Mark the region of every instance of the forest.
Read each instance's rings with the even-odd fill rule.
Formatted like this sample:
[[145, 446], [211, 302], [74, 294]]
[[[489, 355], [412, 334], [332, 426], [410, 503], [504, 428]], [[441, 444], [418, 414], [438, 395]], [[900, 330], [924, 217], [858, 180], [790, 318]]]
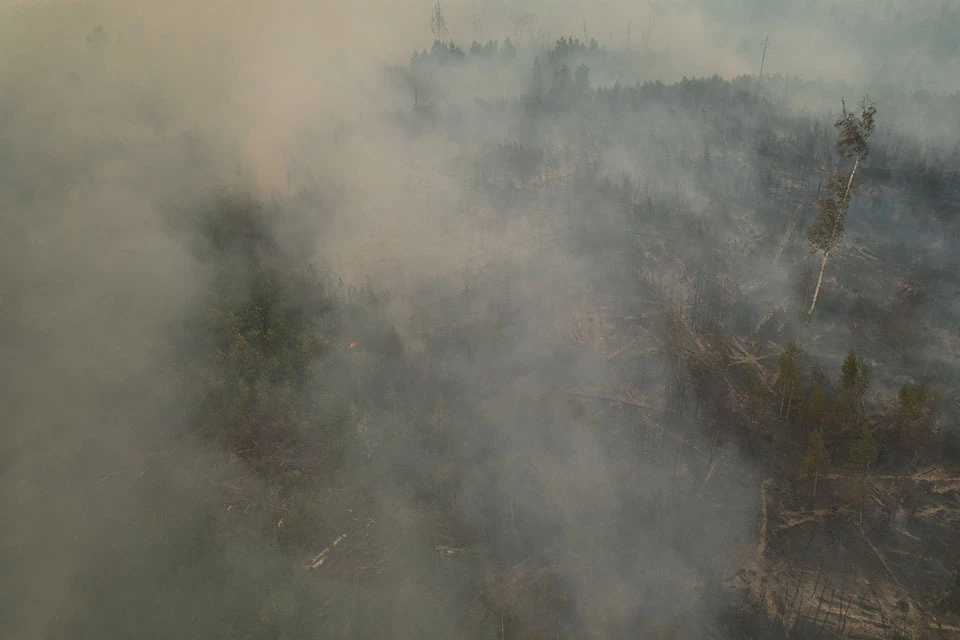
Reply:
[[[0, 469], [0, 636], [12, 638], [144, 638], [783, 639], [960, 639], [960, 73], [960, 9], [948, 3], [652, 1], [638, 14], [611, 2], [609, 35], [577, 2], [443, 3], [332, 9], [286, 0], [269, 9], [254, 3], [76, 3], [50, 0], [5, 6], [0, 61], [0, 396], [5, 414]], [[839, 43], [811, 54], [796, 43]]]

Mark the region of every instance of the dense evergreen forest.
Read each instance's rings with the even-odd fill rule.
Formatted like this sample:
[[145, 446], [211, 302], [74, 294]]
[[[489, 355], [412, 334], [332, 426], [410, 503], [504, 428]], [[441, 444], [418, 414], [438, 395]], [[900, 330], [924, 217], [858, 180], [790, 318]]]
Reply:
[[[71, 55], [4, 78], [0, 117], [0, 322], [5, 430], [0, 459], [0, 636], [15, 638], [951, 638], [960, 635], [960, 164], [960, 92], [912, 86], [881, 72], [847, 82], [774, 73], [657, 79], [671, 53], [644, 44], [641, 24], [626, 47], [587, 32], [548, 39], [518, 21], [512, 37], [456, 39], [438, 2], [428, 21], [434, 44], [377, 69], [377, 108], [294, 132], [292, 150], [277, 161], [219, 111], [199, 125], [177, 110], [206, 109], [221, 88], [197, 82], [182, 96], [163, 80], [115, 81], [138, 63], [107, 24], [82, 29]], [[955, 7], [910, 18], [888, 2], [885, 13], [837, 14], [833, 26], [872, 48], [914, 37], [947, 65], [960, 56], [950, 30], [960, 19]], [[705, 11], [719, 21], [732, 12], [791, 14], [799, 22], [822, 3], [712, 2]], [[56, 69], [56, 80], [37, 81], [36, 69]], [[70, 107], [52, 104], [66, 82]], [[338, 100], [332, 83], [318, 102]]]

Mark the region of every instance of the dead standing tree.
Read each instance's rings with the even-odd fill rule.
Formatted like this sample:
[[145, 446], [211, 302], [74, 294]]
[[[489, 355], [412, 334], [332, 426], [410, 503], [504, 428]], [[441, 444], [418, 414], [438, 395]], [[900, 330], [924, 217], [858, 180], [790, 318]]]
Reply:
[[[779, 357], [779, 370], [776, 382], [776, 386], [779, 391], [781, 399], [779, 415], [789, 417], [795, 393], [799, 387], [800, 375], [800, 364], [802, 353], [801, 347], [793, 341], [785, 346]], [[783, 413], [786, 407], [786, 414]]]
[[438, 0], [432, 12], [429, 22], [429, 27], [436, 40], [440, 42], [445, 43], [449, 37], [449, 33], [445, 19], [442, 12], [439, 0]]
[[839, 171], [835, 172], [826, 185], [828, 196], [817, 201], [820, 213], [808, 229], [807, 235], [809, 243], [813, 248], [822, 252], [822, 262], [808, 317], [812, 316], [818, 299], [824, 272], [830, 253], [836, 246], [844, 233], [843, 220], [848, 208], [855, 176], [860, 163], [867, 155], [869, 151], [868, 141], [873, 131], [876, 109], [864, 99], [861, 103], [859, 115], [852, 111], [848, 111], [843, 103], [841, 118], [834, 124], [839, 131], [836, 149], [841, 158], [854, 158], [854, 164], [848, 176]]

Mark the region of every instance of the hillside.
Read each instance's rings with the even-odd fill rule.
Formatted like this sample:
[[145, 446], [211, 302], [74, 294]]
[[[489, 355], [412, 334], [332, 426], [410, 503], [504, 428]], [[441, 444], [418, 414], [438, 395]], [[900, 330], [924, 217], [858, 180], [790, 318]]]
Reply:
[[[0, 636], [15, 638], [960, 638], [960, 305], [958, 93], [910, 90], [878, 75], [840, 82], [777, 74], [663, 78], [670, 53], [588, 37], [540, 40], [526, 26], [512, 39], [444, 40], [375, 68], [373, 108], [349, 82], [356, 69], [341, 57], [330, 103], [357, 91], [357, 109], [306, 117], [313, 104], [287, 95], [280, 64], [272, 104], [181, 77], [158, 63], [155, 91], [135, 43], [94, 27], [63, 56], [32, 62], [71, 78], [72, 108], [54, 104], [61, 81], [23, 72], [9, 77], [0, 126], [0, 201], [5, 203], [0, 263], [2, 390], [9, 426], [0, 460], [0, 568]], [[948, 65], [956, 54], [941, 36], [930, 44]], [[33, 25], [65, 15], [24, 8]], [[293, 131], [279, 124], [292, 113], [311, 124]], [[429, 26], [448, 37], [438, 3]], [[885, 21], [875, 31], [894, 43], [899, 36]], [[734, 9], [713, 3], [717, 20]]]

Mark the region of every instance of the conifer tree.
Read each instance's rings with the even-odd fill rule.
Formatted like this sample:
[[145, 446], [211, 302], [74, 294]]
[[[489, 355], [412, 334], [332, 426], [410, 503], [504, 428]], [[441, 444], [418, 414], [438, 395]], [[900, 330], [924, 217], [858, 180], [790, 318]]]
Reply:
[[865, 413], [865, 397], [870, 385], [870, 370], [864, 359], [857, 356], [851, 348], [841, 367], [841, 374], [836, 401], [836, 407], [842, 421], [842, 428], [846, 427], [851, 418], [858, 424]]
[[856, 442], [852, 445], [849, 456], [849, 462], [852, 467], [860, 472], [864, 475], [869, 472], [870, 467], [876, 459], [878, 454], [878, 447], [871, 433], [867, 428], [863, 428]]
[[808, 229], [807, 236], [809, 244], [816, 250], [822, 252], [821, 266], [808, 315], [812, 317], [818, 298], [827, 262], [831, 251], [837, 246], [844, 232], [844, 218], [849, 206], [855, 176], [861, 162], [868, 155], [869, 149], [868, 141], [873, 132], [876, 110], [874, 106], [868, 106], [865, 98], [861, 103], [859, 115], [852, 111], [848, 111], [843, 102], [841, 118], [836, 121], [835, 126], [839, 132], [836, 147], [837, 153], [843, 158], [854, 158], [854, 163], [849, 175], [837, 170], [826, 184], [828, 195], [817, 202], [820, 213]]
[[828, 412], [828, 403], [826, 393], [822, 384], [815, 382], [803, 408], [803, 419], [811, 428], [822, 429], [824, 423]]
[[938, 416], [940, 397], [938, 393], [923, 382], [917, 383], [905, 383], [899, 390], [894, 411], [894, 422], [904, 442], [915, 450], [915, 458], [919, 458], [920, 452], [926, 445], [934, 432]]
[[822, 434], [817, 430], [812, 430], [810, 436], [808, 443], [808, 448], [804, 457], [802, 466], [803, 474], [813, 480], [813, 491], [811, 501], [815, 500], [816, 493], [819, 477], [825, 473], [829, 469], [830, 461], [830, 457], [827, 451]]

